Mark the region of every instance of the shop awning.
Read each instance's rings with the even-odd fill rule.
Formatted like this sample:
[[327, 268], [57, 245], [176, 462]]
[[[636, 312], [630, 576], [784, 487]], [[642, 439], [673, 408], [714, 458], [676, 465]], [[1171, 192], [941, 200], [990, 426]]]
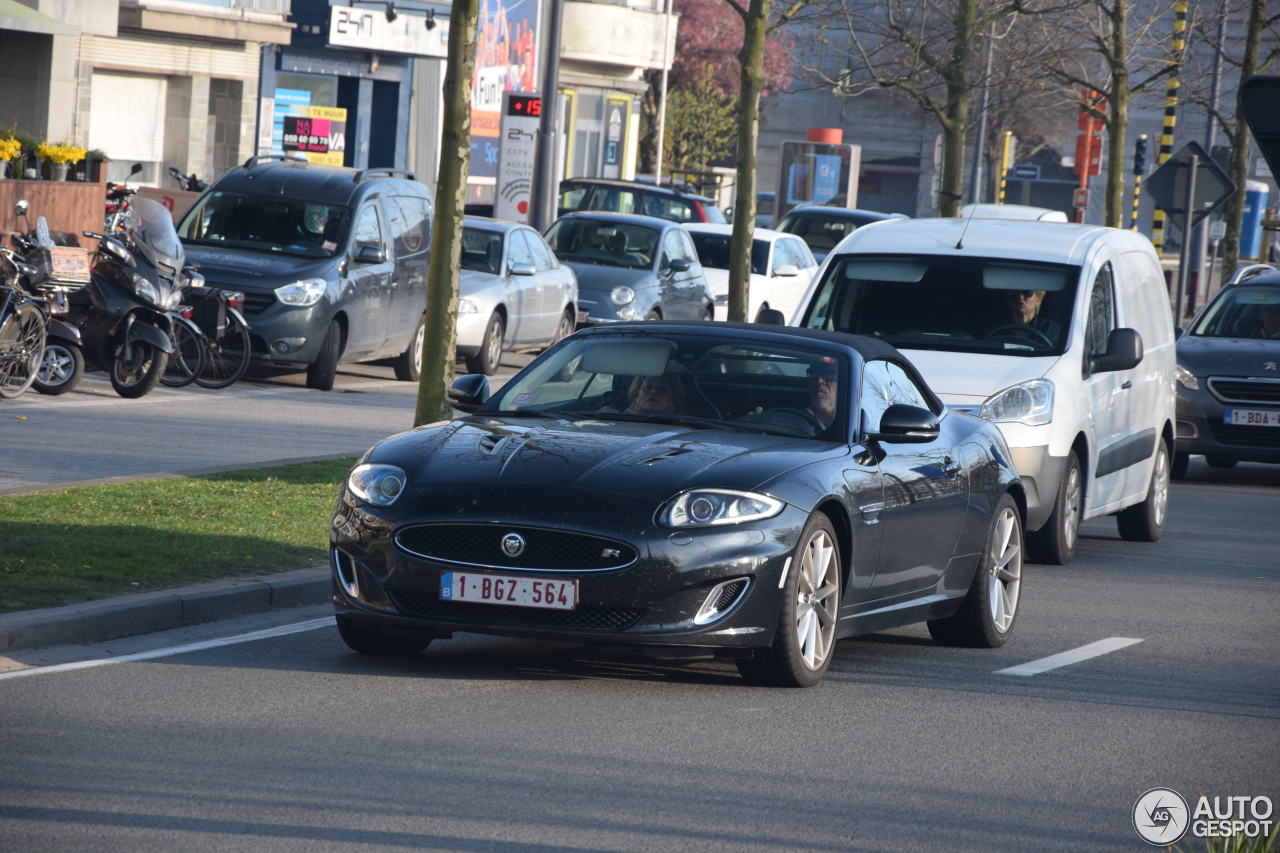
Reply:
[[0, 30], [10, 30], [55, 35], [77, 35], [81, 33], [81, 27], [66, 23], [45, 15], [15, 0], [0, 0]]

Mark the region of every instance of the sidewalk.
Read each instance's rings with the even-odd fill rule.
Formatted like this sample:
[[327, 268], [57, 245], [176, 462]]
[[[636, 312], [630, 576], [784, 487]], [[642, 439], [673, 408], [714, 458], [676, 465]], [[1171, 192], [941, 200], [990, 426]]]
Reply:
[[331, 595], [331, 584], [328, 566], [320, 566], [256, 578], [218, 582], [99, 600], [54, 608], [0, 614], [0, 652], [67, 644], [88, 644], [288, 607], [324, 603]]

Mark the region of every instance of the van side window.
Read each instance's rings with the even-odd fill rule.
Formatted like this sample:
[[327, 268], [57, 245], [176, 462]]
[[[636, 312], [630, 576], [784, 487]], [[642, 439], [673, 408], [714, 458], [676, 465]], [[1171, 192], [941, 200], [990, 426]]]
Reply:
[[372, 244], [378, 246], [384, 245], [376, 205], [372, 202], [365, 205], [361, 210], [356, 221], [354, 241], [356, 245]]
[[405, 196], [395, 196], [387, 199], [389, 226], [397, 255], [402, 256], [416, 253], [425, 249], [429, 236], [429, 230], [426, 206], [423, 199]]
[[1086, 365], [1091, 356], [1099, 355], [1106, 350], [1108, 334], [1115, 326], [1115, 312], [1113, 278], [1110, 263], [1104, 265], [1096, 277], [1091, 290], [1088, 317], [1085, 338], [1085, 353]]

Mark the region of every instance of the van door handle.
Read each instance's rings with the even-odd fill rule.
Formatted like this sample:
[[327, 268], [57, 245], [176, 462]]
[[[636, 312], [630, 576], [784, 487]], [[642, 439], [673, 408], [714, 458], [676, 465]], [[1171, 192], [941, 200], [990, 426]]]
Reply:
[[1131, 380], [1127, 380], [1120, 385], [1121, 390], [1127, 390], [1131, 388], [1133, 384]]

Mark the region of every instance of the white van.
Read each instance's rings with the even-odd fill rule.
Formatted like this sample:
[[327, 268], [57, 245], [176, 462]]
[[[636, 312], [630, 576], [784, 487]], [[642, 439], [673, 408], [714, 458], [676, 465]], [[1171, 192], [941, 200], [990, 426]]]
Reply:
[[999, 424], [1026, 488], [1029, 555], [1038, 562], [1065, 564], [1073, 557], [1080, 521], [1115, 513], [1124, 539], [1155, 541], [1165, 522], [1174, 430], [1174, 329], [1163, 275], [1150, 241], [1136, 232], [1094, 226], [1011, 220], [918, 219], [877, 223], [854, 232], [831, 252], [792, 320], [795, 325], [882, 337], [903, 351], [950, 408], [978, 414]]

